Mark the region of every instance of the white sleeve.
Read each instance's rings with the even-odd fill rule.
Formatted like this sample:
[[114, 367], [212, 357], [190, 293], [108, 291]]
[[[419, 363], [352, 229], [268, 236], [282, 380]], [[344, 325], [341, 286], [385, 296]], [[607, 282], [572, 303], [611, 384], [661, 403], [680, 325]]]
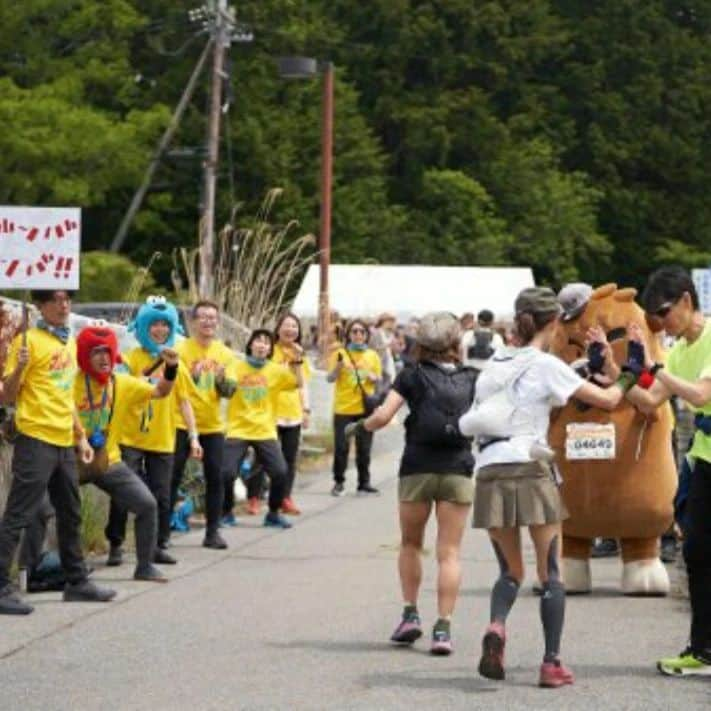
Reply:
[[541, 363], [540, 372], [541, 379], [550, 393], [551, 398], [555, 406], [561, 407], [565, 405], [570, 398], [585, 382], [569, 365], [560, 359], [551, 355], [547, 355], [545, 363]]
[[498, 332], [494, 332], [492, 339], [492, 347], [497, 350], [505, 346], [502, 336]]

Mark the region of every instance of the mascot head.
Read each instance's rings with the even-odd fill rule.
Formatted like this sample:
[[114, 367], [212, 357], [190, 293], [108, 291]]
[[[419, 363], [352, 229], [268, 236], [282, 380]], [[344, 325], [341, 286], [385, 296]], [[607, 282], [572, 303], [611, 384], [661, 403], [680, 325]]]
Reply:
[[[128, 330], [134, 332], [139, 343], [151, 356], [157, 357], [163, 347], [173, 347], [177, 333], [183, 336], [183, 331], [179, 323], [179, 317], [176, 307], [162, 296], [149, 296], [139, 309], [134, 319], [129, 325]], [[168, 325], [169, 331], [166, 342], [159, 344], [150, 335], [151, 326], [158, 321], [163, 321]]]
[[[116, 335], [112, 329], [104, 322], [99, 321], [82, 329], [77, 336], [77, 358], [79, 366], [82, 372], [90, 376], [102, 384], [107, 383], [116, 364], [121, 362]], [[91, 364], [91, 354], [100, 349], [107, 351], [110, 359], [111, 368], [105, 371], [99, 371], [94, 369]]]

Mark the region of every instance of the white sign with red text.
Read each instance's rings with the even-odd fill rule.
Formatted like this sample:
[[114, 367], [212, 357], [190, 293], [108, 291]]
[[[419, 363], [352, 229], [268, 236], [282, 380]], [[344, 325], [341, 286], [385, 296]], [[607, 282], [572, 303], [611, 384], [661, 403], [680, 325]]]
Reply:
[[81, 208], [60, 208], [0, 206], [0, 289], [58, 289], [79, 290], [79, 263], [81, 239]]

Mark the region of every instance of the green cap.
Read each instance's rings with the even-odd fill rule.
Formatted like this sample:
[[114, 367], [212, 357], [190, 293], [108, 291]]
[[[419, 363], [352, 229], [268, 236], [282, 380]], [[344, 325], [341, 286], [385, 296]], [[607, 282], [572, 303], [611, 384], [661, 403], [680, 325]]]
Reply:
[[531, 287], [520, 292], [515, 302], [515, 310], [516, 314], [524, 313], [541, 314], [560, 313], [561, 307], [556, 295], [552, 289], [545, 287]]

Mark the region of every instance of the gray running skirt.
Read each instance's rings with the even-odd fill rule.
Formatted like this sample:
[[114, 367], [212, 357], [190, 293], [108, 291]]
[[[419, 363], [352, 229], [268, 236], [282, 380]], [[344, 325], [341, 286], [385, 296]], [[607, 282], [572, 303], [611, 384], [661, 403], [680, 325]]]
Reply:
[[562, 501], [552, 472], [548, 465], [536, 462], [495, 464], [483, 468], [476, 474], [474, 502], [473, 527], [487, 529], [536, 525], [556, 523], [568, 518], [568, 513]]

